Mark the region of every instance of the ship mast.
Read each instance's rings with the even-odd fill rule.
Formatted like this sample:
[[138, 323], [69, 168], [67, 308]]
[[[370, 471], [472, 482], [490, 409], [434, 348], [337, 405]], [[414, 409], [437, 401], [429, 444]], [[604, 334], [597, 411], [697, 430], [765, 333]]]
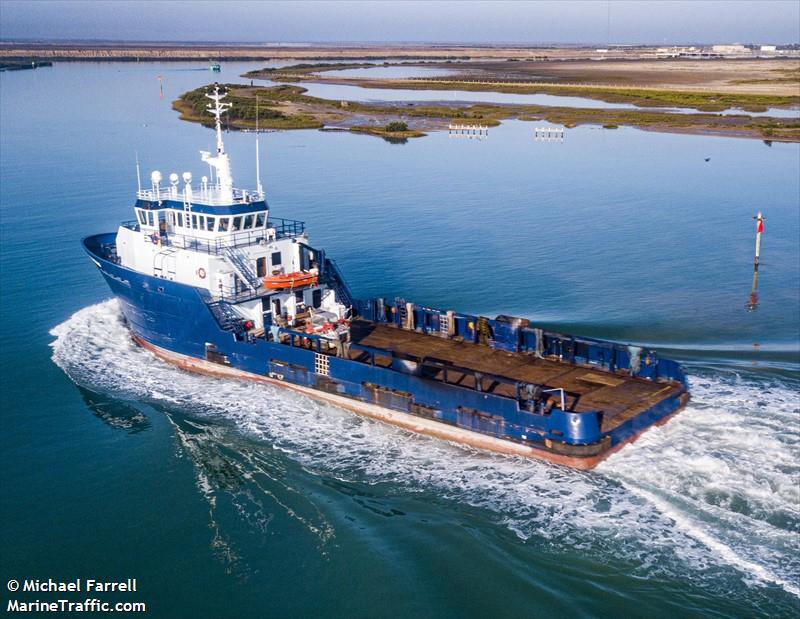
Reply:
[[263, 188], [261, 183], [260, 174], [259, 137], [258, 94], [256, 92], [256, 138], [255, 142], [256, 150], [256, 185], [259, 198], [263, 199], [264, 195]]
[[200, 151], [202, 159], [216, 170], [217, 186], [221, 200], [233, 202], [233, 181], [231, 173], [229, 157], [225, 152], [222, 136], [221, 115], [231, 108], [232, 104], [228, 103], [222, 103], [222, 99], [227, 95], [219, 92], [219, 85], [215, 83], [213, 93], [207, 93], [205, 96], [213, 101], [214, 105], [208, 105], [207, 109], [215, 118], [216, 140], [217, 153], [213, 158], [208, 151]]

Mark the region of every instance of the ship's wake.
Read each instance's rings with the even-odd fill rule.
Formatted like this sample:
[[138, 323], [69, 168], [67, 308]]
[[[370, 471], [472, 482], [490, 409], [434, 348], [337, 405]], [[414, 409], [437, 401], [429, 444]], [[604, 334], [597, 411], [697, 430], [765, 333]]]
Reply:
[[[800, 598], [800, 490], [798, 382], [788, 379], [695, 368], [691, 373], [692, 401], [685, 411], [664, 426], [653, 429], [592, 472], [578, 472], [541, 462], [482, 453], [404, 432], [313, 401], [286, 390], [244, 382], [220, 380], [186, 373], [164, 363], [131, 342], [115, 300], [82, 309], [53, 330], [53, 360], [79, 385], [89, 390], [147, 403], [168, 412], [182, 451], [193, 458], [200, 490], [208, 497], [213, 524], [216, 497], [227, 492], [241, 517], [255, 519], [260, 527], [268, 527], [270, 506], [277, 503], [324, 544], [334, 533], [323, 512], [281, 475], [269, 470], [278, 461], [258, 451], [283, 454], [309, 472], [347, 482], [384, 486], [387, 492], [433, 497], [488, 512], [492, 520], [514, 532], [524, 543], [569, 547], [595, 558], [613, 557], [641, 577], [726, 575], [732, 594], [743, 580], [753, 587], [779, 587]], [[232, 492], [214, 471], [221, 461], [230, 461], [238, 478], [284, 479], [285, 494], [273, 497], [266, 483], [235, 485]], [[248, 439], [241, 458], [225, 456], [237, 448], [232, 432]]]

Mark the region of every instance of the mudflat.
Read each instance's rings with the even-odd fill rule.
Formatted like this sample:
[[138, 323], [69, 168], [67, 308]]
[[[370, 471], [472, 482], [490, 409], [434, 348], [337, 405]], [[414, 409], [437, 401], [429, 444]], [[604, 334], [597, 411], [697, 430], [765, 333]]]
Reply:
[[[550, 61], [480, 61], [458, 66], [467, 75], [478, 78], [501, 78], [551, 82], [555, 84], [569, 83], [613, 87], [670, 89], [675, 90], [710, 90], [727, 93], [764, 94], [787, 96], [800, 96], [800, 59], [780, 58], [776, 59], [742, 59], [668, 60], [652, 59], [554, 62]], [[453, 68], [452, 64], [445, 63], [436, 65], [443, 68]]]

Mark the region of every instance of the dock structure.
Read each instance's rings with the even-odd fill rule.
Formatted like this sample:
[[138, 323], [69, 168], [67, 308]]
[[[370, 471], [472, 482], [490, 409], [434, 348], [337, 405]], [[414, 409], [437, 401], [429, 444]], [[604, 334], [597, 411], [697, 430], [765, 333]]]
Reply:
[[489, 127], [484, 125], [464, 124], [457, 124], [452, 122], [448, 125], [449, 137], [463, 137], [482, 140], [488, 138], [489, 132]]
[[548, 142], [563, 142], [565, 137], [565, 128], [547, 127], [536, 127], [534, 131], [534, 140]]

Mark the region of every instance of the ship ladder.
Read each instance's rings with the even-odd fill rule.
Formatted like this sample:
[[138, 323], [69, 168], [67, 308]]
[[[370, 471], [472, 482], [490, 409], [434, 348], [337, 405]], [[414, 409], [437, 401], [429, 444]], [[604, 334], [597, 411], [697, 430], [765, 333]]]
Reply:
[[186, 228], [191, 228], [190, 221], [190, 217], [192, 212], [191, 208], [191, 204], [189, 200], [186, 192], [184, 192], [184, 213], [185, 221], [184, 223]]
[[252, 291], [256, 291], [260, 283], [259, 279], [248, 263], [247, 256], [240, 251], [233, 247], [227, 247], [225, 250], [225, 255], [228, 261], [233, 267], [236, 272]]
[[229, 332], [238, 330], [242, 322], [242, 316], [227, 303], [223, 301], [217, 301], [210, 303], [206, 303], [222, 329]]
[[331, 276], [329, 279], [338, 300], [350, 308], [354, 305], [352, 296], [350, 289], [345, 280], [335, 261], [325, 257], [324, 262], [327, 271]]

